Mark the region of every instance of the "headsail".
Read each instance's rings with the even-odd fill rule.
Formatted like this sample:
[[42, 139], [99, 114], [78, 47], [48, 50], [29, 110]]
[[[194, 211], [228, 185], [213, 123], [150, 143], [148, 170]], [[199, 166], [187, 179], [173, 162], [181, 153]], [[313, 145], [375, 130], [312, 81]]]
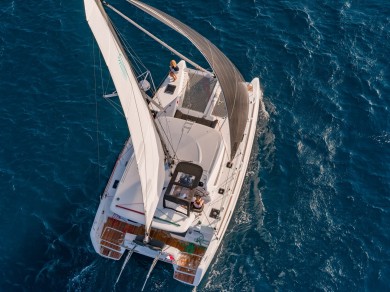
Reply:
[[229, 121], [231, 151], [230, 155], [232, 159], [235, 155], [239, 144], [242, 140], [248, 115], [249, 104], [248, 93], [242, 75], [227, 57], [214, 45], [208, 40], [194, 30], [173, 17], [159, 10], [139, 1], [131, 0], [126, 0], [130, 3], [141, 9], [152, 16], [178, 32], [191, 41], [203, 55], [213, 70], [219, 82], [225, 99]]
[[120, 99], [130, 132], [140, 177], [144, 207], [146, 232], [149, 231], [155, 210], [161, 194], [165, 176], [164, 163], [164, 157], [160, 140], [150, 113], [138, 84], [136, 76], [131, 68], [130, 63], [113, 27], [102, 5], [100, 0], [84, 0], [86, 15], [89, 24], [108, 67]]

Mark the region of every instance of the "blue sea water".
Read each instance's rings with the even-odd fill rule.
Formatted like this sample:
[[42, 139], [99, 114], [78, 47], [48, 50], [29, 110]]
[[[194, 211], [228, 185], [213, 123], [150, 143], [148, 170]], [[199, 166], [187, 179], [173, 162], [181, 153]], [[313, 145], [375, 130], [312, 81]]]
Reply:
[[[390, 285], [390, 62], [390, 5], [388, 1], [253, 1], [148, 0], [147, 3], [167, 12], [199, 31], [225, 52], [241, 71], [247, 81], [260, 76], [269, 120], [260, 119], [250, 166], [236, 210], [216, 257], [197, 291], [390, 291]], [[117, 156], [128, 134], [123, 116], [101, 97], [102, 92], [114, 88], [101, 83], [101, 61], [85, 18], [82, 1], [5, 1], [0, 5], [0, 199], [0, 291], [111, 291], [123, 263], [102, 258], [95, 253], [89, 238], [89, 231], [103, 190]], [[137, 43], [132, 45], [159, 82], [164, 77], [171, 56], [148, 39], [118, 20], [128, 35], [135, 36]], [[160, 35], [166, 42], [202, 63], [196, 51], [174, 33], [133, 9], [124, 1], [111, 1]], [[125, 269], [116, 290], [140, 291], [152, 260], [135, 254]], [[153, 271], [145, 291], [192, 291], [172, 278], [172, 267], [160, 262]]]

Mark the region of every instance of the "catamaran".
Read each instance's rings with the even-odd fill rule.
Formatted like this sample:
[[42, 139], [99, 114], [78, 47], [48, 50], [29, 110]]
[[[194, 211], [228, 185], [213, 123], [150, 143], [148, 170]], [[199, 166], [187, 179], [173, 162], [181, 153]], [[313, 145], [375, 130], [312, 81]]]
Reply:
[[[173, 265], [173, 278], [188, 285], [198, 286], [214, 257], [230, 221], [241, 190], [249, 161], [258, 118], [259, 109], [265, 112], [259, 79], [255, 78], [250, 82], [245, 82], [241, 74], [233, 64], [215, 45], [185, 24], [163, 12], [139, 1], [126, 0], [131, 4], [188, 39], [205, 58], [211, 69], [206, 70], [174, 49], [105, 1], [97, 0], [84, 0], [86, 17], [112, 78], [116, 91], [105, 98], [118, 96], [131, 135], [119, 156], [101, 198], [90, 234], [95, 251], [103, 257], [118, 260], [128, 251], [124, 266], [134, 252], [154, 258], [146, 280], [159, 260]], [[139, 74], [127, 47], [108, 15], [108, 10], [119, 15], [161, 44], [180, 58], [173, 73], [168, 74], [157, 90], [151, 91], [150, 71]]]

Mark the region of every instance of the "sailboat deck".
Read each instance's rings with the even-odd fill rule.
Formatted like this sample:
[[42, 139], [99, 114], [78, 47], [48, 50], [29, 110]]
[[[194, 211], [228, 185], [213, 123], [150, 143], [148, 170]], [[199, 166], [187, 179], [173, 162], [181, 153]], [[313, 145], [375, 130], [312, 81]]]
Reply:
[[[107, 221], [103, 227], [103, 231], [101, 235], [101, 245], [110, 249], [114, 249], [119, 251], [123, 243], [125, 234], [128, 233], [136, 235], [143, 235], [145, 232], [144, 226], [138, 226], [115, 219], [114, 218], [108, 217]], [[159, 240], [165, 243], [165, 244], [176, 248], [182, 252], [190, 253], [194, 254], [198, 256], [203, 256], [206, 250], [206, 248], [195, 244], [186, 242], [172, 237], [169, 232], [152, 228], [150, 236], [155, 239]]]

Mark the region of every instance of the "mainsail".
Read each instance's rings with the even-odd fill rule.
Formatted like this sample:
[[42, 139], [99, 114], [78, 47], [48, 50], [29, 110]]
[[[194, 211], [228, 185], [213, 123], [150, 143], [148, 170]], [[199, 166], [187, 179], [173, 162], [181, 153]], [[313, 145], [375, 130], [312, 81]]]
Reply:
[[137, 79], [130, 65], [130, 63], [113, 27], [102, 5], [100, 0], [84, 0], [87, 20], [93, 33], [108, 67], [117, 91], [126, 118], [132, 141], [139, 172], [143, 197], [146, 233], [149, 231], [155, 210], [159, 200], [162, 190], [165, 176], [164, 163], [164, 157], [161, 143], [149, 110], [139, 87]]
[[129, 2], [178, 32], [191, 41], [203, 55], [213, 70], [220, 84], [226, 104], [228, 114], [229, 122], [231, 153], [230, 152], [231, 160], [235, 156], [238, 146], [242, 140], [248, 116], [249, 103], [248, 94], [243, 77], [236, 67], [232, 63], [219, 49], [208, 40], [194, 30], [173, 17], [157, 9], [139, 1], [127, 0]]

